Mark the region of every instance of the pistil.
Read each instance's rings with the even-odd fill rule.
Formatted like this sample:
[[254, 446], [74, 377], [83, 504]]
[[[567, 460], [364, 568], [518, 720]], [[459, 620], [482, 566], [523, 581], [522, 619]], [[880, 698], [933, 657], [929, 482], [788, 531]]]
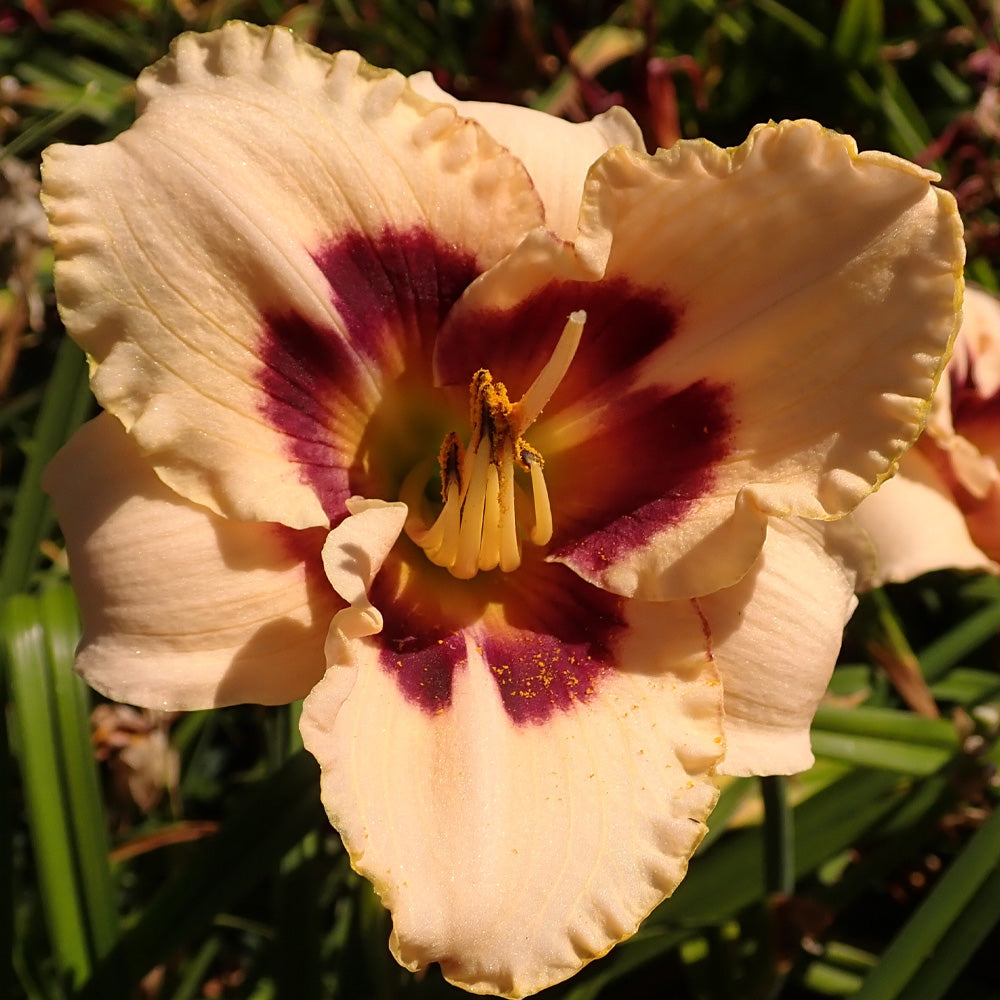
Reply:
[[419, 515], [422, 492], [429, 470], [426, 462], [416, 468], [404, 482], [400, 497], [411, 509], [405, 528], [410, 538], [423, 549], [432, 563], [447, 568], [452, 575], [463, 580], [498, 567], [505, 573], [516, 569], [521, 563], [521, 546], [516, 515], [515, 467], [529, 474], [534, 519], [525, 536], [536, 546], [546, 546], [553, 534], [553, 521], [541, 454], [523, 439], [524, 432], [534, 423], [564, 378], [579, 345], [587, 315], [581, 310], [571, 314], [550, 358], [517, 403], [510, 403], [504, 383], [496, 382], [487, 368], [476, 371], [470, 385], [470, 422], [473, 429], [466, 449], [453, 431], [447, 435], [438, 455], [443, 506], [436, 520], [427, 528]]

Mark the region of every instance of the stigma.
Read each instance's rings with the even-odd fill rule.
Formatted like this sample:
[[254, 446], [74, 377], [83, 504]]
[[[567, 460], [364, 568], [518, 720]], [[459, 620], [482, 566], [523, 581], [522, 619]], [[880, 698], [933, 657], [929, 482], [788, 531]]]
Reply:
[[[506, 387], [485, 368], [475, 371], [470, 384], [470, 437], [466, 446], [454, 431], [446, 435], [438, 454], [442, 508], [434, 521], [427, 527], [420, 514], [424, 486], [433, 470], [433, 462], [420, 463], [404, 481], [400, 496], [411, 512], [405, 526], [406, 533], [423, 550], [431, 562], [447, 569], [455, 578], [470, 579], [482, 571], [498, 569], [509, 573], [520, 566], [522, 538], [539, 547], [547, 544], [553, 535], [553, 518], [543, 471], [544, 458], [523, 436], [540, 414], [563, 379], [578, 348], [587, 316], [583, 310], [571, 313], [551, 356], [520, 399], [511, 404]], [[526, 480], [526, 490], [518, 479]]]

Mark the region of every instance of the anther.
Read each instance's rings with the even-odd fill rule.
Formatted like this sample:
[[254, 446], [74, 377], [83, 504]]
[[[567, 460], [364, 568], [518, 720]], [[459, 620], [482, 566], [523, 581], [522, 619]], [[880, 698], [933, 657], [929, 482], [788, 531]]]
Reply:
[[477, 370], [470, 383], [470, 422], [473, 427], [468, 448], [464, 450], [455, 432], [448, 433], [438, 455], [443, 507], [431, 527], [424, 527], [419, 511], [423, 500], [423, 487], [430, 472], [426, 463], [416, 467], [404, 483], [400, 495], [412, 511], [405, 527], [410, 538], [424, 550], [430, 561], [449, 570], [456, 578], [465, 579], [498, 567], [506, 573], [519, 567], [521, 560], [515, 501], [515, 466], [529, 473], [535, 517], [526, 537], [536, 546], [546, 546], [553, 536], [553, 515], [542, 470], [544, 463], [541, 454], [523, 439], [524, 432], [536, 420], [564, 378], [579, 345], [587, 315], [581, 310], [570, 315], [553, 353], [519, 401], [511, 405], [503, 382], [495, 382], [488, 369]]

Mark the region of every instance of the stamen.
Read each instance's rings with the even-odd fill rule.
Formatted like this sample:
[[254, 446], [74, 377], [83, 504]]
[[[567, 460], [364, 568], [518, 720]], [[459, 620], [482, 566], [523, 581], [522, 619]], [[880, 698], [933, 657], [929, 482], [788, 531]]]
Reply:
[[425, 548], [429, 559], [438, 566], [448, 567], [453, 563], [457, 554], [461, 517], [460, 487], [457, 480], [449, 484], [447, 498], [443, 510], [428, 533], [424, 542], [417, 542]]
[[435, 529], [442, 516], [428, 529], [422, 523], [420, 513], [425, 485], [434, 468], [434, 460], [427, 460], [414, 467], [404, 480], [399, 493], [399, 499], [407, 505], [408, 515], [403, 529], [417, 544], [422, 545]]
[[487, 470], [487, 478], [481, 542], [478, 561], [478, 569], [484, 571], [492, 570], [498, 566], [500, 559], [500, 492], [498, 468], [496, 464], [490, 464]]
[[530, 539], [535, 546], [543, 546], [551, 540], [553, 529], [552, 513], [547, 488], [542, 471], [543, 461], [537, 453], [525, 451], [521, 455], [528, 465], [531, 479], [534, 508], [534, 524], [530, 532]]
[[[456, 434], [452, 432], [447, 435], [440, 450], [437, 463], [431, 460], [418, 464], [405, 479], [400, 491], [400, 499], [408, 505], [409, 512], [404, 528], [408, 536], [426, 552], [431, 561], [438, 565], [449, 566], [454, 561], [461, 518], [461, 468], [464, 450]], [[436, 464], [440, 466], [443, 508], [430, 528], [423, 528], [419, 511], [423, 503], [423, 489]]]
[[552, 356], [519, 401], [512, 407], [512, 423], [517, 427], [519, 436], [535, 421], [556, 390], [566, 373], [579, 345], [586, 318], [585, 311], [579, 310], [570, 314]]
[[504, 572], [511, 572], [520, 565], [521, 555], [517, 534], [514, 483], [513, 445], [508, 442], [504, 450], [500, 476], [500, 552], [499, 567]]
[[515, 499], [524, 495], [520, 487], [515, 488], [515, 465], [529, 472], [534, 520], [527, 537], [537, 546], [547, 545], [553, 536], [553, 519], [541, 454], [522, 438], [524, 431], [535, 421], [562, 381], [578, 348], [587, 314], [578, 310], [570, 315], [552, 355], [517, 404], [510, 403], [504, 383], [496, 382], [488, 369], [477, 370], [470, 383], [470, 421], [472, 429], [468, 448], [464, 450], [455, 432], [448, 433], [437, 457], [441, 472], [443, 508], [432, 525], [424, 529], [419, 513], [430, 468], [422, 463], [405, 480], [400, 495], [411, 511], [404, 529], [434, 564], [447, 568], [454, 577], [465, 580], [498, 567], [505, 573], [516, 569], [522, 561], [517, 522], [520, 511], [526, 521], [530, 513]]
[[475, 576], [478, 570], [478, 556], [482, 543], [484, 511], [486, 498], [487, 474], [490, 462], [490, 449], [489, 442], [483, 439], [475, 454], [472, 468], [470, 473], [468, 489], [462, 509], [461, 525], [459, 530], [457, 552], [453, 565], [449, 568], [453, 575], [460, 579], [470, 579]]

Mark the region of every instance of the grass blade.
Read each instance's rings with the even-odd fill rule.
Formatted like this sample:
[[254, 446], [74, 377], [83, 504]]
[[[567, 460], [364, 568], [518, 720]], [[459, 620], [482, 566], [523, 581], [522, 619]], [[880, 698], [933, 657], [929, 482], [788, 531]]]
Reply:
[[987, 878], [970, 903], [966, 906], [901, 996], [899, 1000], [938, 1000], [946, 994], [973, 954], [1000, 921], [1000, 867]]
[[941, 719], [931, 719], [900, 710], [869, 706], [856, 706], [846, 709], [821, 704], [818, 709], [814, 721], [814, 729], [936, 747], [953, 751], [959, 748], [959, 736], [953, 724], [949, 721]]
[[60, 766], [45, 641], [36, 599], [18, 594], [7, 602], [0, 616], [0, 628], [10, 670], [16, 737], [28, 811], [29, 824], [49, 937], [58, 970], [76, 984], [84, 981], [90, 973], [90, 947], [85, 913], [79, 889], [63, 775]]
[[[899, 777], [885, 772], [860, 770], [844, 776], [794, 808], [794, 861], [796, 876], [812, 871], [817, 865], [855, 842], [898, 806]], [[691, 866], [685, 880], [671, 898], [661, 905], [651, 918], [650, 922], [687, 927], [718, 923], [731, 917], [744, 907], [764, 898], [766, 888], [760, 859], [763, 853], [762, 831], [757, 827], [738, 831], [721, 840]]]
[[83, 421], [92, 405], [87, 369], [82, 351], [68, 338], [64, 338], [59, 347], [52, 374], [45, 393], [26, 464], [19, 486], [0, 564], [0, 597], [26, 590], [33, 570], [37, 564], [40, 544], [48, 535], [54, 522], [49, 501], [41, 488], [42, 473], [51, 458], [69, 436]]
[[991, 603], [964, 619], [955, 627], [923, 650], [918, 657], [929, 684], [939, 680], [964, 657], [995, 636], [1000, 630], [1000, 600]]
[[870, 737], [816, 730], [811, 735], [812, 748], [817, 757], [842, 761], [857, 767], [879, 768], [913, 776], [926, 776], [936, 773], [951, 759], [952, 754], [941, 748], [924, 746]]
[[179, 946], [196, 941], [217, 914], [234, 903], [268, 874], [277, 873], [282, 857], [313, 828], [321, 814], [318, 803], [319, 772], [313, 758], [302, 751], [249, 791], [219, 831], [196, 847], [168, 884], [155, 896], [136, 924], [122, 935], [97, 968], [93, 977], [78, 994], [79, 1000], [90, 1000], [132, 988], [148, 970], [168, 958]]
[[80, 629], [75, 597], [69, 585], [61, 585], [43, 593], [37, 602], [45, 636], [54, 706], [55, 744], [60, 757], [73, 845], [92, 952], [95, 958], [107, 953], [117, 936], [118, 924], [115, 902], [116, 893], [109, 861], [109, 848], [99, 780], [90, 737], [90, 696], [85, 684], [73, 671], [74, 652]]
[[958, 925], [964, 909], [972, 903], [983, 884], [993, 884], [1000, 866], [1000, 810], [996, 810], [988, 818], [889, 946], [876, 967], [867, 977], [855, 1000], [897, 1000], [914, 978], [925, 961], [929, 959], [952, 928]]

